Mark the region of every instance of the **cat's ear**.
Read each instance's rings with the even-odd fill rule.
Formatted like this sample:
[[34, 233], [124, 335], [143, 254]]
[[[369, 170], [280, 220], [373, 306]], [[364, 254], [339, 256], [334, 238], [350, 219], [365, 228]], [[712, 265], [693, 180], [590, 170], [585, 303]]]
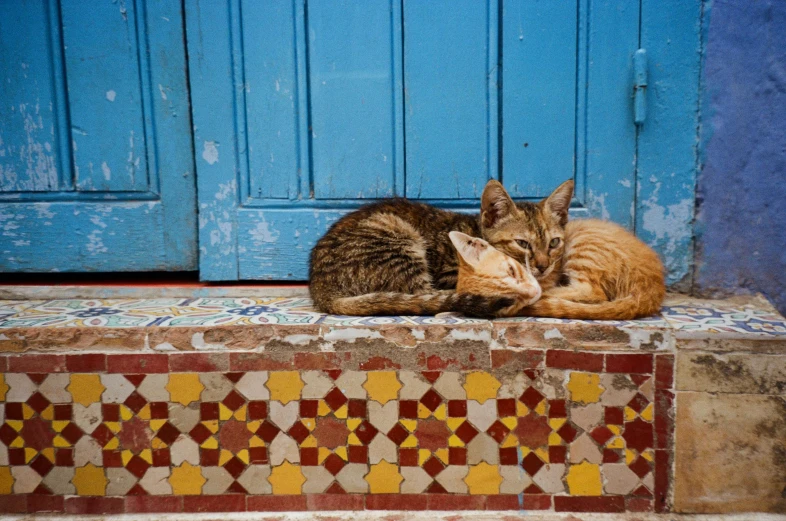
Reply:
[[449, 234], [450, 239], [457, 251], [460, 257], [470, 266], [474, 268], [479, 264], [481, 256], [491, 247], [485, 240], [467, 235], [461, 232], [455, 231], [451, 231]]
[[500, 182], [494, 180], [490, 180], [485, 187], [481, 199], [481, 219], [482, 223], [485, 228], [492, 228], [502, 219], [511, 214], [515, 209], [514, 203]]
[[545, 199], [541, 201], [540, 205], [547, 211], [555, 215], [559, 220], [560, 224], [564, 226], [568, 220], [568, 212], [571, 200], [573, 196], [574, 182], [572, 179], [564, 182], [558, 187]]

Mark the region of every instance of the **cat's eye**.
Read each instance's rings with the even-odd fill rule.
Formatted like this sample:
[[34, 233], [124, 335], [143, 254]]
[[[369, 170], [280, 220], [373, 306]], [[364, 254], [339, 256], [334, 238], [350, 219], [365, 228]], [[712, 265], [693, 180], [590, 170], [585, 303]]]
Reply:
[[551, 239], [549, 246], [551, 248], [556, 248], [560, 243], [560, 238], [554, 237], [556, 238]]
[[526, 250], [530, 249], [530, 245], [527, 241], [523, 240], [516, 240], [516, 241], [520, 247]]

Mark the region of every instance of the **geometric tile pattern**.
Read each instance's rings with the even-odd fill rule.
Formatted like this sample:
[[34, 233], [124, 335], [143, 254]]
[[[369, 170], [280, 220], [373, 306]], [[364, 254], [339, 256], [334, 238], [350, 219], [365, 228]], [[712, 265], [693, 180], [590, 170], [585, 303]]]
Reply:
[[[146, 364], [145, 355], [66, 355], [66, 367], [82, 366], [83, 370], [64, 372], [50, 366], [15, 373], [13, 363], [0, 378], [0, 492], [16, 499], [4, 502], [11, 511], [46, 510], [79, 513], [160, 511], [273, 510], [390, 508], [405, 495], [424, 508], [553, 509], [557, 510], [652, 511], [665, 501], [670, 463], [672, 354], [590, 353], [578, 358], [559, 350], [548, 350], [538, 367], [516, 371], [296, 370], [277, 371], [171, 371]], [[178, 354], [178, 367], [197, 366], [200, 353]], [[112, 357], [122, 357], [122, 363], [106, 362]]]
[[[319, 313], [313, 307], [309, 298], [167, 298], [145, 299], [75, 299], [40, 301], [0, 301], [0, 328], [41, 327], [96, 327], [111, 328], [165, 326], [177, 327], [192, 326], [248, 325], [273, 324], [347, 326], [422, 325], [456, 325], [486, 323], [484, 320], [449, 314], [437, 316], [346, 317]], [[708, 305], [700, 300], [679, 297], [667, 302], [659, 315], [634, 321], [603, 321], [604, 324], [622, 327], [655, 327], [671, 329], [689, 334], [710, 334], [733, 333], [767, 337], [786, 335], [786, 320], [774, 311], [747, 305], [732, 305], [728, 303]], [[551, 319], [531, 317], [504, 319], [508, 322], [530, 322], [552, 324], [587, 324], [593, 321]]]

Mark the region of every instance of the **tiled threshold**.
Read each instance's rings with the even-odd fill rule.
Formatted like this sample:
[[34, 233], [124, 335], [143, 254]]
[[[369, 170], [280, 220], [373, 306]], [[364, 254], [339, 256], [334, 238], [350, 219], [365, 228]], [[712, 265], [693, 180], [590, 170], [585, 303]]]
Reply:
[[[339, 317], [317, 313], [306, 298], [295, 296], [191, 296], [185, 297], [3, 301], [0, 307], [0, 513], [61, 512], [77, 515], [188, 512], [375, 510], [504, 510], [515, 519], [519, 512], [636, 512], [639, 520], [646, 512], [784, 512], [786, 475], [778, 455], [786, 452], [786, 322], [761, 298], [707, 301], [672, 295], [660, 315], [641, 321], [567, 321], [544, 319], [481, 320], [449, 315], [436, 317]], [[355, 513], [357, 519], [375, 518], [369, 513]]]

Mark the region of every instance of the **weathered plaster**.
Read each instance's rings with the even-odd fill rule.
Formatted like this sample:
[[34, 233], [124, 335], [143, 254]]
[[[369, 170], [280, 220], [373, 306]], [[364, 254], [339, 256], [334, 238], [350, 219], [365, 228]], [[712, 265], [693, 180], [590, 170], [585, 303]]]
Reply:
[[772, 300], [782, 313], [786, 310], [786, 181], [786, 50], [782, 41], [786, 33], [786, 3], [779, 0], [752, 2], [745, 0], [706, 3], [710, 11], [703, 80], [705, 87], [702, 132], [704, 143], [704, 164], [699, 176], [697, 190], [697, 265], [695, 289], [699, 294], [753, 292], [762, 292]]

